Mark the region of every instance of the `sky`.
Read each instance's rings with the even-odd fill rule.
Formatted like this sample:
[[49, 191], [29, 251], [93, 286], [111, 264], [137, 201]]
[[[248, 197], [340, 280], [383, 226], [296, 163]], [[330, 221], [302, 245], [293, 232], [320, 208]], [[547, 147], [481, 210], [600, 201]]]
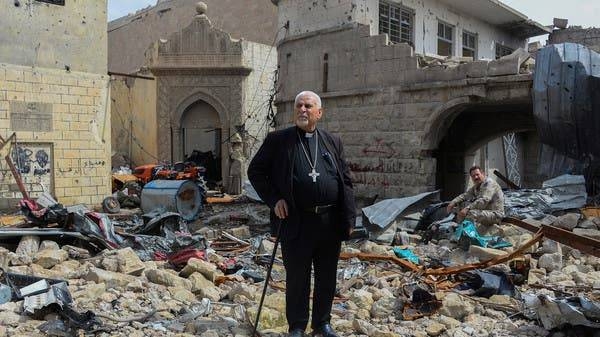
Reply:
[[108, 0], [108, 20], [110, 21], [136, 11], [137, 10], [144, 8], [150, 5], [155, 5], [157, 0]]
[[533, 20], [545, 25], [551, 25], [554, 17], [569, 19], [569, 25], [577, 25], [585, 27], [589, 27], [600, 26], [598, 19], [600, 16], [600, 1], [596, 0], [571, 0], [567, 1], [561, 0], [499, 0], [502, 2], [524, 14]]
[[[499, 0], [502, 2], [515, 9], [543, 25], [551, 25], [554, 17], [565, 18], [569, 20], [569, 25], [577, 25], [587, 27], [600, 26], [600, 0], [571, 0], [567, 1], [561, 0]], [[108, 17], [109, 21], [115, 19], [151, 5], [155, 5], [157, 0], [108, 0]], [[238, 0], [241, 1], [257, 1], [255, 0]]]

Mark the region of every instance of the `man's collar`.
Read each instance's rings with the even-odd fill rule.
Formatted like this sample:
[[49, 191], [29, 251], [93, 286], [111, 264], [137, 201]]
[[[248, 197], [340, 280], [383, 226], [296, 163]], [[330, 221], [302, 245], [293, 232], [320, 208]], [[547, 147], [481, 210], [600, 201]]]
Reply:
[[307, 132], [297, 126], [296, 125], [296, 129], [298, 133], [301, 137], [309, 138], [313, 137], [316, 132], [317, 132], [317, 128], [312, 132]]

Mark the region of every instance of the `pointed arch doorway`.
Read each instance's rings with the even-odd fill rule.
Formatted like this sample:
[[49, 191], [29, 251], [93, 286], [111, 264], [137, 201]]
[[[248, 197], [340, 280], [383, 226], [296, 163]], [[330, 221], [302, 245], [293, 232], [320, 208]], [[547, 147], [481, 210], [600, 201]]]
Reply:
[[186, 107], [180, 119], [181, 149], [184, 159], [193, 161], [205, 167], [206, 169], [206, 179], [210, 182], [218, 182], [222, 180], [221, 168], [222, 152], [222, 132], [223, 126], [219, 117], [218, 111], [210, 104], [202, 100], [199, 100]]

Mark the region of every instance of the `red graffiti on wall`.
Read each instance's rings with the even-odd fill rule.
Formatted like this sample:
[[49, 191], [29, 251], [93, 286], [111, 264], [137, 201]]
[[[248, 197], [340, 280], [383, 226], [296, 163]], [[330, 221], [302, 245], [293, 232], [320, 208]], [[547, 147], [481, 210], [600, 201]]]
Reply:
[[348, 162], [348, 166], [352, 172], [382, 172], [384, 171], [383, 167], [383, 163], [381, 161], [377, 166], [371, 165], [362, 165], [358, 163]]
[[362, 184], [366, 185], [386, 187], [390, 186], [390, 184], [387, 180], [385, 176], [380, 174], [374, 175], [368, 174], [364, 172], [352, 173], [352, 180], [354, 184]]
[[374, 155], [380, 157], [389, 158], [394, 157], [395, 151], [391, 145], [391, 143], [386, 143], [383, 139], [375, 138], [375, 144], [371, 145], [367, 147], [362, 150], [363, 154], [370, 156]]

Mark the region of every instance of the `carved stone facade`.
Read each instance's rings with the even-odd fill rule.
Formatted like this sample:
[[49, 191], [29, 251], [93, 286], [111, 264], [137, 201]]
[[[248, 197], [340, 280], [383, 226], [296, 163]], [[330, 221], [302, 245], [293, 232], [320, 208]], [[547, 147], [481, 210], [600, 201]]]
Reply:
[[[158, 107], [157, 111], [158, 121], [158, 157], [164, 161], [180, 161], [184, 159], [182, 149], [181, 119], [186, 109], [197, 101], [204, 101], [217, 110], [223, 132], [222, 138], [227, 140], [230, 136], [230, 128], [241, 125], [242, 107], [242, 89], [243, 76], [229, 75], [223, 75], [200, 76], [194, 72], [174, 73], [167, 72], [161, 75], [157, 73], [158, 87]], [[223, 173], [227, 173], [229, 165], [227, 145], [222, 147], [222, 161]], [[171, 137], [164, 137], [172, 133]]]
[[[257, 111], [251, 108], [257, 100], [268, 102], [272, 85], [272, 78], [276, 65], [276, 53], [268, 46], [242, 40], [233, 40], [228, 33], [213, 27], [203, 10], [199, 6], [198, 13], [190, 25], [173, 34], [166, 40], [160, 40], [149, 50], [148, 55], [152, 55], [149, 59], [148, 68], [156, 78], [156, 102], [155, 113], [157, 132], [156, 139], [150, 141], [156, 144], [156, 160], [170, 162], [183, 161], [191, 149], [186, 149], [186, 127], [195, 127], [184, 122], [194, 118], [201, 119], [207, 117], [199, 115], [203, 112], [193, 108], [200, 103], [211, 108], [218, 116], [218, 123], [209, 126], [220, 132], [215, 144], [220, 163], [222, 182], [227, 191], [239, 191], [241, 182], [245, 179], [246, 162], [240, 162], [240, 156], [230, 157], [230, 138], [242, 139], [244, 153], [250, 152], [248, 141], [261, 137], [256, 133], [256, 124], [261, 123], [267, 118], [268, 108], [266, 104]], [[234, 172], [230, 172], [230, 164], [236, 162]], [[257, 64], [263, 68], [257, 70]], [[136, 123], [145, 123], [139, 119]]]
[[[240, 158], [249, 158], [254, 149], [250, 143], [262, 140], [267, 131], [270, 104], [277, 59], [276, 48], [270, 45], [281, 30], [277, 29], [277, 8], [268, 0], [247, 1], [231, 0], [205, 0], [202, 4], [196, 0], [160, 0], [155, 5], [110, 22], [108, 26], [108, 70], [113, 74], [110, 84], [112, 119], [111, 137], [113, 141], [113, 168], [117, 169], [122, 165], [137, 166], [147, 164], [182, 160], [195, 150], [205, 153], [212, 149], [219, 164], [214, 170], [227, 186], [233, 172], [226, 171], [233, 161], [239, 164]], [[241, 141], [243, 157], [228, 155], [233, 137], [237, 132]], [[241, 168], [234, 171], [244, 173], [235, 181], [243, 181], [248, 160], [241, 160]]]

